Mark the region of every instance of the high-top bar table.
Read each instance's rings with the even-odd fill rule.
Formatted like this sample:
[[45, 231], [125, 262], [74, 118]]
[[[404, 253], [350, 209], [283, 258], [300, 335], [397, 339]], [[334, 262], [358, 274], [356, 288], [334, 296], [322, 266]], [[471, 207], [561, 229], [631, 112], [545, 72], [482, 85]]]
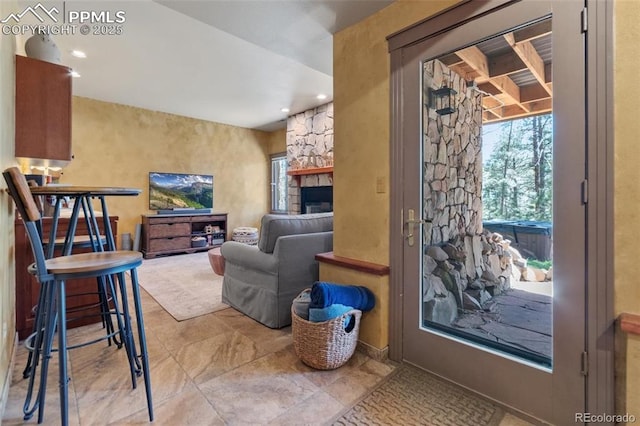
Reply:
[[[82, 207], [90, 237], [99, 240], [99, 229], [97, 225], [97, 219], [90, 199], [98, 198], [101, 204], [103, 223], [107, 246], [107, 250], [116, 250], [115, 239], [111, 228], [107, 206], [105, 198], [109, 196], [138, 196], [142, 190], [133, 188], [111, 187], [79, 186], [73, 185], [47, 185], [30, 188], [33, 196], [56, 196], [56, 201], [49, 241], [54, 243], [57, 232], [57, 226], [63, 199], [67, 197], [75, 200], [63, 249], [64, 256], [70, 254], [79, 216], [80, 209]], [[47, 258], [53, 257], [54, 244], [47, 244]], [[102, 252], [102, 245], [97, 243], [94, 247]]]

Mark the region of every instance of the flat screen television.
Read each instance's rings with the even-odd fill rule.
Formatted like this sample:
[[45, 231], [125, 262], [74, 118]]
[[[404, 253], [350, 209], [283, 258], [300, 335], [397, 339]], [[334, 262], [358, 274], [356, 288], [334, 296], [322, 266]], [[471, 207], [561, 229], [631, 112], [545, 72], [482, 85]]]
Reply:
[[213, 175], [154, 172], [149, 172], [149, 208], [152, 210], [177, 210], [213, 209]]

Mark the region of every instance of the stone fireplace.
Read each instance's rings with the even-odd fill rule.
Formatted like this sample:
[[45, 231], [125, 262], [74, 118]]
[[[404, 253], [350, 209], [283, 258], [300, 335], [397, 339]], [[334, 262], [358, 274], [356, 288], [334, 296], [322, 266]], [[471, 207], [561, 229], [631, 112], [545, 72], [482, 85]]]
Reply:
[[314, 213], [330, 212], [333, 211], [333, 186], [319, 186], [301, 187], [300, 189], [301, 193], [300, 204], [301, 213], [305, 214]]
[[[333, 211], [333, 194], [333, 103], [329, 103], [289, 117], [287, 124], [286, 142], [287, 146], [287, 159], [289, 171], [288, 188], [288, 214], [299, 214], [309, 212]], [[303, 187], [305, 193], [303, 198]]]
[[[306, 175], [295, 175], [289, 176], [288, 198], [289, 200], [289, 214], [301, 214], [306, 213], [305, 202], [310, 203], [324, 203], [331, 202], [331, 210], [323, 210], [326, 211], [333, 211], [333, 184], [332, 173], [314, 173]], [[303, 200], [302, 196], [303, 188], [307, 190], [305, 195], [313, 193], [312, 197], [317, 198], [315, 188], [330, 188], [331, 199], [328, 198], [326, 189], [322, 199], [317, 199], [311, 200], [306, 198]]]

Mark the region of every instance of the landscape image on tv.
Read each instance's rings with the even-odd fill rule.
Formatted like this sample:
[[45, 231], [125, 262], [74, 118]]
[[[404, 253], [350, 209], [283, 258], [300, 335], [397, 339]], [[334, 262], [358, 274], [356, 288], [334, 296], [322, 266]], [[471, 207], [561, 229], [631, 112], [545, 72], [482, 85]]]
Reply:
[[151, 210], [177, 209], [212, 209], [213, 205], [213, 176], [209, 175], [191, 174], [169, 173], [149, 172], [149, 204]]

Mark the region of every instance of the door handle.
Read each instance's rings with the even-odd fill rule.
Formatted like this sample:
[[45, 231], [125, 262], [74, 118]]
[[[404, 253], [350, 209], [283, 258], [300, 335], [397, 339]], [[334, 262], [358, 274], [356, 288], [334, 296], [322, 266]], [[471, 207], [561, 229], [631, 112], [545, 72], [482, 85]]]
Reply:
[[408, 218], [404, 222], [407, 228], [407, 233], [405, 237], [409, 246], [413, 247], [415, 243], [415, 238], [414, 231], [416, 225], [421, 224], [429, 223], [430, 221], [422, 219], [416, 219], [415, 214], [415, 209], [408, 209]]

